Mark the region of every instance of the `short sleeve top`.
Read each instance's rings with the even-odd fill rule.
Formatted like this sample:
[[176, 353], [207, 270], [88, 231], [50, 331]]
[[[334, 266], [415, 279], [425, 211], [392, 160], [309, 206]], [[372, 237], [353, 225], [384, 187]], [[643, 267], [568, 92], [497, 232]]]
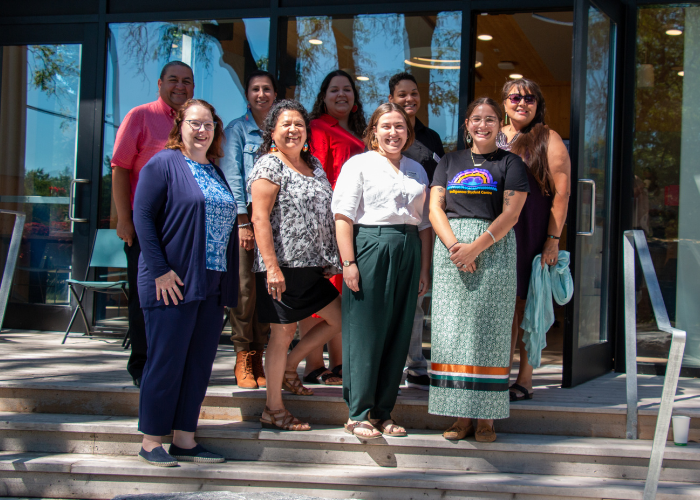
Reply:
[[369, 151], [353, 157], [343, 166], [334, 191], [332, 207], [333, 213], [346, 216], [356, 224], [369, 225], [387, 225], [406, 224], [418, 226], [419, 231], [430, 227], [428, 212], [429, 203], [427, 174], [420, 164], [402, 155], [398, 173], [393, 169], [387, 158], [374, 151]]
[[444, 156], [438, 164], [433, 178], [432, 187], [440, 186], [446, 189], [446, 214], [448, 218], [476, 218], [494, 221], [503, 211], [504, 191], [530, 192], [526, 166], [520, 157], [512, 153], [499, 149], [488, 155], [473, 154], [473, 159], [469, 149], [450, 153]]
[[[256, 180], [265, 179], [279, 186], [279, 192], [270, 215], [275, 252], [280, 266], [297, 268], [308, 267], [323, 267], [325, 271], [335, 274], [342, 272], [335, 234], [335, 224], [331, 206], [333, 191], [320, 163], [316, 158], [312, 157], [310, 166], [313, 170], [313, 176], [308, 177], [293, 170], [271, 153], [260, 157], [256, 162], [248, 179], [248, 192]], [[262, 272], [267, 270], [257, 246], [253, 268], [253, 272]]]

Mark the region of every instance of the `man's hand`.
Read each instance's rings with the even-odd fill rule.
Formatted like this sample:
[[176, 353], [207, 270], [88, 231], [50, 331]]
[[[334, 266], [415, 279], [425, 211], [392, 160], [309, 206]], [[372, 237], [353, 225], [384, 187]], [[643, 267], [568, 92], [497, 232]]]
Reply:
[[131, 219], [126, 219], [119, 217], [117, 224], [117, 228], [116, 228], [118, 237], [128, 244], [129, 248], [132, 246], [135, 235], [136, 235], [134, 225]]

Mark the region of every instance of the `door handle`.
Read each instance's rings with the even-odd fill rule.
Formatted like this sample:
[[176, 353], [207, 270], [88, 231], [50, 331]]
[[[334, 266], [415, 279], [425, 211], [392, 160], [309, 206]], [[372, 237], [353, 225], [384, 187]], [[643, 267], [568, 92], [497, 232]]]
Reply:
[[577, 231], [577, 235], [586, 236], [593, 236], [595, 229], [595, 202], [596, 188], [595, 181], [591, 179], [579, 179], [578, 182], [582, 184], [589, 184], [591, 187], [591, 202], [590, 225], [590, 229], [587, 231]]
[[75, 187], [76, 183], [87, 184], [91, 183], [89, 179], [73, 179], [70, 184], [69, 197], [68, 217], [70, 221], [75, 222], [88, 222], [88, 219], [76, 218], [74, 216], [74, 201]]

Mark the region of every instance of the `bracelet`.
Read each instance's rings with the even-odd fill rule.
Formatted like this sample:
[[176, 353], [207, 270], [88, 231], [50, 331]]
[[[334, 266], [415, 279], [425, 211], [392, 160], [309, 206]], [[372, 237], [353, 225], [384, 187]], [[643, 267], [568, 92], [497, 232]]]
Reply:
[[485, 232], [489, 234], [490, 235], [492, 239], [494, 244], [496, 243], [496, 239], [492, 232], [488, 229]]
[[247, 223], [241, 224], [238, 225], [239, 230], [241, 228], [247, 227], [252, 225], [252, 223], [250, 222]]
[[457, 244], [460, 242], [458, 241], [457, 241], [451, 245], [448, 249], [448, 251]]
[[547, 239], [548, 238], [559, 240], [561, 238], [553, 235], [547, 235]]

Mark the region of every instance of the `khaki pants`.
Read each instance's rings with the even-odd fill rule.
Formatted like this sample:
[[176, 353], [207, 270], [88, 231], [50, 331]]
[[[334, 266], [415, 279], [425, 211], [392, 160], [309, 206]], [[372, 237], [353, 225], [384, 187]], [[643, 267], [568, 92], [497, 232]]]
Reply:
[[270, 323], [259, 323], [256, 308], [256, 297], [255, 276], [251, 271], [254, 260], [254, 250], [247, 251], [241, 248], [239, 254], [239, 295], [238, 306], [230, 311], [230, 321], [232, 328], [232, 334], [231, 338], [236, 352], [245, 351], [263, 351], [267, 342], [270, 331]]

